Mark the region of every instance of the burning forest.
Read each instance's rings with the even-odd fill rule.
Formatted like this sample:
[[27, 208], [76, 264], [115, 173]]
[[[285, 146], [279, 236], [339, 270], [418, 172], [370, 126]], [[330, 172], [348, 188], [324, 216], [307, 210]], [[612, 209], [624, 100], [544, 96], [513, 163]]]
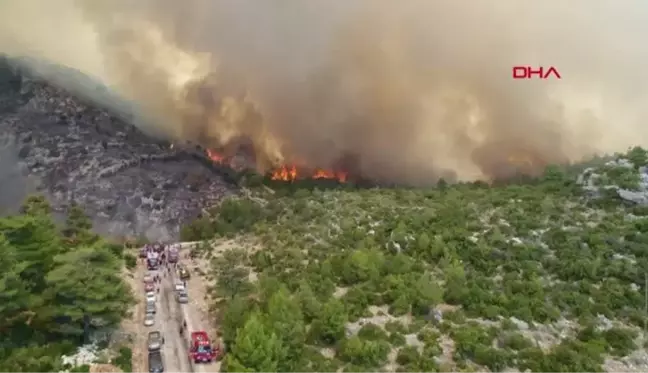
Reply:
[[[349, 178], [349, 172], [339, 169], [312, 168], [304, 164], [299, 164], [295, 163], [274, 167], [265, 173], [270, 180], [277, 181], [291, 182], [301, 180], [311, 179], [316, 180], [327, 180], [336, 181], [340, 183], [346, 183]], [[206, 149], [205, 154], [213, 163], [231, 168], [235, 170], [240, 170], [245, 167], [235, 162], [235, 157], [228, 157], [223, 153], [213, 149]]]
[[[255, 170], [278, 179], [329, 178], [342, 181], [356, 175], [391, 184], [430, 185], [442, 178], [448, 181], [492, 180], [521, 173], [535, 175], [549, 164], [574, 162], [599, 153], [620, 151], [648, 137], [645, 74], [639, 74], [648, 58], [648, 51], [637, 39], [645, 25], [645, 8], [637, 1], [598, 3], [576, 0], [563, 4], [501, 0], [495, 5], [463, 1], [412, 1], [364, 0], [349, 2], [319, 0], [292, 2], [284, 7], [252, 0], [192, 1], [141, 0], [136, 7], [127, 1], [95, 2], [60, 0], [49, 6], [37, 0], [7, 0], [0, 5], [0, 14], [11, 15], [0, 23], [0, 52], [39, 58], [74, 68], [97, 79], [134, 107], [134, 120], [139, 128], [177, 142], [191, 141], [216, 150], [208, 155], [218, 163], [238, 157], [240, 144], [253, 149]], [[524, 81], [511, 79], [511, 67], [520, 64], [557, 66], [562, 80]], [[358, 156], [354, 168], [337, 167], [337, 161], [346, 154]], [[62, 83], [90, 95], [92, 90], [71, 78]], [[60, 15], [63, 19], [54, 32], [41, 26]], [[609, 24], [610, 13], [625, 21]]]
[[296, 165], [289, 165], [280, 167], [271, 171], [271, 180], [288, 181], [295, 181], [301, 179], [314, 179], [335, 180], [341, 183], [345, 183], [348, 177], [348, 173], [344, 171], [338, 171], [319, 169], [309, 170], [303, 167], [299, 167]]

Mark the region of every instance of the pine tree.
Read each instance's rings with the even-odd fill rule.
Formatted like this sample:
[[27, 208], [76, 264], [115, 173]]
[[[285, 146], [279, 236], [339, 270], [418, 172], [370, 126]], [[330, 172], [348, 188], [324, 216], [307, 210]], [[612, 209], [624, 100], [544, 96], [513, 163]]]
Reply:
[[66, 321], [65, 325], [73, 333], [75, 327], [82, 328], [87, 335], [92, 320], [107, 324], [114, 324], [126, 313], [133, 298], [129, 287], [119, 278], [118, 273], [121, 263], [106, 247], [96, 246], [94, 247], [84, 247], [59, 255], [55, 259], [55, 266], [46, 276], [48, 287], [47, 294], [56, 306], [53, 311], [56, 317]]
[[262, 317], [257, 313], [253, 313], [242, 328], [237, 334], [236, 341], [231, 351], [227, 356], [225, 363], [227, 372], [273, 372], [278, 371], [279, 362], [283, 354], [283, 348], [280, 340], [275, 333], [270, 330], [264, 323]]
[[65, 226], [63, 230], [63, 234], [67, 239], [68, 244], [73, 246], [82, 244], [87, 245], [91, 245], [99, 240], [99, 236], [91, 232], [92, 227], [92, 223], [89, 217], [85, 213], [82, 208], [75, 203], [73, 203], [68, 210]]
[[268, 304], [267, 321], [270, 328], [280, 339], [284, 348], [284, 354], [279, 362], [279, 371], [293, 371], [296, 367], [301, 357], [306, 337], [306, 330], [302, 311], [300, 306], [296, 299], [293, 299], [286, 288], [282, 288], [273, 294]]

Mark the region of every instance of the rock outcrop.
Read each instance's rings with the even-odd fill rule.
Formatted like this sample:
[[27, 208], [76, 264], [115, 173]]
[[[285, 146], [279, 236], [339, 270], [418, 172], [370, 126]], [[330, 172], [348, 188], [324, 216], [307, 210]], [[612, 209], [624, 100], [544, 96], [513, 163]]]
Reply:
[[621, 199], [629, 203], [640, 205], [648, 205], [648, 167], [643, 166], [637, 167], [627, 159], [620, 158], [605, 163], [602, 167], [592, 167], [585, 169], [578, 179], [579, 184], [581, 184], [585, 191], [593, 197], [599, 197], [603, 195], [605, 191], [613, 191]]
[[0, 200], [5, 209], [17, 205], [22, 197], [17, 194], [37, 191], [45, 194], [50, 200], [55, 210], [61, 212], [73, 201], [81, 205], [94, 220], [97, 231], [116, 236], [144, 236], [156, 240], [172, 240], [177, 238], [180, 225], [195, 217], [205, 208], [216, 203], [235, 189], [215, 167], [211, 167], [207, 159], [182, 149], [172, 149], [169, 143], [146, 135], [125, 121], [103, 110], [81, 101], [65, 91], [45, 82], [22, 77], [8, 79], [5, 75], [4, 82], [0, 82], [0, 142], [1, 194], [14, 192], [9, 201]]

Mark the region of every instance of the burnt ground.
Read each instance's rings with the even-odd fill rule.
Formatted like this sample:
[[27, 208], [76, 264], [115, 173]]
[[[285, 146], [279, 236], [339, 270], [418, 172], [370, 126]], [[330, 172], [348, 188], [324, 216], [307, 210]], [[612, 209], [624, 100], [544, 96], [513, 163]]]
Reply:
[[46, 195], [57, 212], [62, 212], [73, 201], [81, 205], [94, 221], [96, 229], [102, 233], [120, 237], [145, 237], [156, 240], [173, 240], [177, 238], [180, 225], [198, 215], [201, 211], [235, 190], [234, 186], [226, 181], [225, 176], [194, 152], [170, 148], [168, 142], [148, 136], [123, 120], [76, 98], [69, 93], [46, 82], [18, 75], [9, 79], [0, 77], [0, 204], [0, 210], [13, 210], [28, 193], [38, 192]]

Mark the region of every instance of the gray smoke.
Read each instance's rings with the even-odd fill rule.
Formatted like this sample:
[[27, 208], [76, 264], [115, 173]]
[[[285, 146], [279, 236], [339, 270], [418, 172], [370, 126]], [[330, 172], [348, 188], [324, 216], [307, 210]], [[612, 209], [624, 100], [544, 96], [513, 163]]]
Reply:
[[[495, 2], [410, 0], [398, 3], [386, 0], [261, 2], [252, 0], [155, 0], [95, 2], [87, 0], [60, 0], [51, 4], [36, 0], [5, 0], [0, 6], [0, 52], [35, 57], [70, 66], [97, 78], [140, 109], [139, 125], [175, 139], [195, 140], [230, 153], [242, 139], [253, 141], [261, 168], [290, 161], [320, 167], [333, 167], [346, 157], [357, 159], [357, 171], [372, 178], [416, 184], [432, 182], [439, 178], [488, 179], [520, 171], [534, 173], [548, 163], [574, 161], [598, 153], [618, 151], [648, 142], [646, 125], [648, 74], [642, 69], [648, 60], [648, 48], [642, 40], [648, 24], [648, 6], [642, 1], [574, 0], [562, 3], [503, 0]], [[555, 66], [562, 76], [561, 80], [512, 80], [511, 69], [513, 65]]]

